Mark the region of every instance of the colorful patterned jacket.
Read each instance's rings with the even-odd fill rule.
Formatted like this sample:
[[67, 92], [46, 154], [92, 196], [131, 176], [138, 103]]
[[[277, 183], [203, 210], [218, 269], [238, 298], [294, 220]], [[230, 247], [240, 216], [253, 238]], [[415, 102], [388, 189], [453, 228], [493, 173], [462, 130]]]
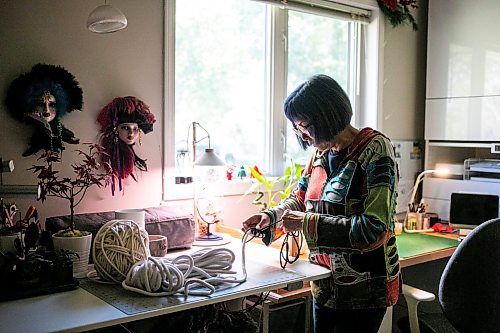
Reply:
[[353, 142], [347, 149], [336, 168], [327, 174], [329, 167], [327, 156], [320, 156], [316, 150], [309, 164], [305, 169], [296, 190], [279, 205], [265, 212], [270, 216], [272, 225], [277, 221], [275, 229], [271, 228], [270, 237], [263, 241], [268, 244], [281, 235], [281, 217], [286, 209], [307, 212], [302, 229], [310, 251], [309, 258], [311, 262], [330, 268], [333, 276], [312, 283], [312, 294], [319, 303], [331, 308], [344, 309], [359, 309], [387, 307], [395, 304], [400, 292], [400, 269], [393, 222], [396, 203], [398, 175], [393, 148], [389, 140], [382, 134], [369, 128], [364, 128], [358, 134]]

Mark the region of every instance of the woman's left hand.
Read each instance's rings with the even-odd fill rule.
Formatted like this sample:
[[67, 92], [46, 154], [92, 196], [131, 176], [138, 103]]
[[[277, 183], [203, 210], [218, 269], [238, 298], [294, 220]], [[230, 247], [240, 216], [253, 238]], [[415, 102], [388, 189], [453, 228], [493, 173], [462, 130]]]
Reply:
[[303, 220], [305, 216], [305, 212], [286, 210], [283, 215], [282, 218], [283, 224], [283, 228], [285, 232], [292, 232], [297, 231], [302, 229]]

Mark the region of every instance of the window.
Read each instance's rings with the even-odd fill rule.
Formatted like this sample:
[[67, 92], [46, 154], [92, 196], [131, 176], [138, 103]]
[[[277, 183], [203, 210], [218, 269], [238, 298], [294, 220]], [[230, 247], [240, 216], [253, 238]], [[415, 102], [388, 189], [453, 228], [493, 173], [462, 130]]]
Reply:
[[[288, 15], [288, 49], [287, 96], [296, 87], [310, 76], [319, 73], [326, 74], [336, 79], [350, 97], [351, 101], [355, 101], [354, 93], [348, 83], [353, 79], [350, 75], [352, 65], [357, 63], [358, 54], [350, 54], [349, 45], [357, 36], [350, 33], [359, 23], [345, 21], [328, 17], [294, 11], [290, 11]], [[310, 151], [305, 152], [298, 146], [291, 124], [287, 122], [286, 152], [289, 159], [302, 164], [306, 164]]]
[[[307, 0], [323, 4], [312, 8], [298, 1], [289, 1], [292, 5], [283, 7], [281, 1], [265, 0], [190, 0], [188, 1], [166, 1], [166, 72], [166, 166], [169, 174], [190, 173], [182, 168], [192, 161], [193, 122], [198, 122], [210, 135], [210, 145], [222, 159], [238, 168], [242, 165], [258, 165], [261, 170], [271, 175], [280, 175], [290, 161], [305, 163], [310, 153], [300, 149], [290, 125], [284, 116], [282, 106], [284, 98], [299, 84], [313, 74], [322, 73], [334, 77], [343, 87], [350, 96], [355, 114], [353, 119], [363, 119], [358, 106], [363, 55], [361, 45], [365, 36], [362, 21], [328, 7], [345, 10], [346, 6], [319, 0]], [[209, 144], [205, 132], [197, 132], [197, 155]], [[371, 12], [361, 10], [365, 15]]]
[[[252, 1], [224, 0], [211, 1], [201, 0], [176, 1], [175, 67], [175, 143], [176, 153], [188, 149], [193, 139], [191, 126], [192, 122], [199, 122], [210, 134], [210, 143], [220, 157], [228, 163], [239, 165], [263, 165], [265, 160], [266, 118], [266, 80], [265, 76], [266, 54], [266, 6]], [[208, 139], [199, 142], [197, 156], [208, 143]], [[198, 139], [203, 137], [204, 133], [199, 133]]]

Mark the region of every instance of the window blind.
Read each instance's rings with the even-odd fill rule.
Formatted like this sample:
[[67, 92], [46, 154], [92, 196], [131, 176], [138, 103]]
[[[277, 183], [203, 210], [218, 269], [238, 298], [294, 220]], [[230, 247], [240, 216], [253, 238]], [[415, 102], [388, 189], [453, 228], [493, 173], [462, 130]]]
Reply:
[[349, 21], [355, 21], [363, 23], [369, 23], [371, 18], [371, 11], [369, 10], [325, 0], [251, 0], [254, 1], [259, 2], [280, 7], [284, 9], [299, 11], [312, 14], [316, 14]]

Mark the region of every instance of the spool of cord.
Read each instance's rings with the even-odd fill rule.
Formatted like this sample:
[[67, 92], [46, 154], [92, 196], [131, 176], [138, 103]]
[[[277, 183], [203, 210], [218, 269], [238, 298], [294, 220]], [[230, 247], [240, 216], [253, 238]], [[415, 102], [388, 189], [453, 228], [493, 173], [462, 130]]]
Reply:
[[145, 260], [150, 256], [148, 244], [148, 235], [146, 231], [140, 228], [134, 221], [128, 220], [111, 220], [102, 226], [97, 233], [92, 248], [92, 254], [95, 270], [101, 281], [109, 282], [120, 283], [127, 277], [127, 274], [132, 266], [139, 261]]

